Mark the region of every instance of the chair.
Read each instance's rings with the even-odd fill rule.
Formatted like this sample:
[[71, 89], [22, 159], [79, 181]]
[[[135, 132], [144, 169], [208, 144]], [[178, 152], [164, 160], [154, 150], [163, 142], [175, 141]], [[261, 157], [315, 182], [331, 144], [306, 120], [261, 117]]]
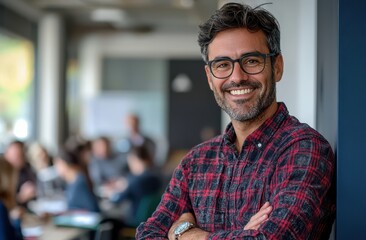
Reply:
[[95, 234], [95, 240], [113, 240], [113, 224], [114, 223], [106, 221], [108, 222], [103, 222], [99, 224], [97, 230]]
[[132, 225], [128, 227], [124, 227], [121, 231], [120, 235], [121, 235], [122, 239], [134, 239], [136, 231], [136, 227], [142, 222], [145, 221], [152, 215], [159, 203], [161, 198], [161, 193], [160, 191], [155, 193], [144, 196], [141, 200], [138, 208], [136, 214], [135, 220], [129, 224]]
[[155, 193], [144, 196], [141, 200], [138, 208], [136, 214], [135, 222], [135, 226], [137, 226], [142, 222], [147, 220], [153, 213], [160, 202], [161, 198], [161, 193], [160, 191]]

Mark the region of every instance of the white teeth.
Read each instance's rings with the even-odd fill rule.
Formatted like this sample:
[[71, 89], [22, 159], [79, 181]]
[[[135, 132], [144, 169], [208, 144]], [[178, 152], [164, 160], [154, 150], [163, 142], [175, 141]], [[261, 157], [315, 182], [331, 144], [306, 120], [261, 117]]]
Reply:
[[242, 89], [240, 90], [234, 90], [230, 91], [230, 94], [234, 95], [238, 95], [247, 94], [253, 91], [253, 89]]

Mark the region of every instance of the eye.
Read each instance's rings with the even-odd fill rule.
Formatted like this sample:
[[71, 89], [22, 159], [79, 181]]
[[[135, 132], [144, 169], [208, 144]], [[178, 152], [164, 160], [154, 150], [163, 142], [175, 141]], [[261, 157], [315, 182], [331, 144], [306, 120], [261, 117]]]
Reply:
[[227, 60], [221, 60], [213, 62], [212, 67], [213, 69], [218, 70], [223, 70], [230, 69], [231, 67], [231, 62]]
[[248, 66], [255, 66], [260, 64], [264, 61], [259, 57], [252, 56], [254, 57], [248, 57], [243, 59], [242, 61], [243, 65]]

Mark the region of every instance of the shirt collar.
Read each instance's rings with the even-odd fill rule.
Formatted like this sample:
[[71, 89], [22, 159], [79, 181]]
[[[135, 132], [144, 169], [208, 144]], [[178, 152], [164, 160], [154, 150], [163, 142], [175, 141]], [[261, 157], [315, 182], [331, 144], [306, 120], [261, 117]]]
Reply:
[[[273, 135], [281, 125], [284, 120], [290, 115], [285, 104], [283, 103], [278, 103], [278, 108], [275, 114], [264, 122], [261, 126], [248, 136], [245, 143], [253, 143], [257, 145], [260, 149], [261, 147], [268, 143]], [[225, 144], [234, 144], [236, 139], [236, 134], [233, 127], [231, 121], [226, 128], [223, 137]]]

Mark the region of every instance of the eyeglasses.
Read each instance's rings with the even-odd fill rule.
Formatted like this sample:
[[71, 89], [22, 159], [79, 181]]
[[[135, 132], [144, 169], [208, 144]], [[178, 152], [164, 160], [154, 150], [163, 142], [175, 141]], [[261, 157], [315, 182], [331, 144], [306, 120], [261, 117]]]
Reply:
[[271, 53], [265, 54], [257, 52], [254, 52], [245, 54], [238, 59], [234, 60], [228, 57], [221, 57], [207, 62], [208, 66], [209, 66], [210, 70], [214, 77], [221, 79], [227, 78], [231, 76], [233, 72], [235, 62], [239, 63], [241, 69], [246, 73], [252, 75], [260, 73], [264, 70], [267, 56], [268, 57], [279, 55], [276, 53]]

